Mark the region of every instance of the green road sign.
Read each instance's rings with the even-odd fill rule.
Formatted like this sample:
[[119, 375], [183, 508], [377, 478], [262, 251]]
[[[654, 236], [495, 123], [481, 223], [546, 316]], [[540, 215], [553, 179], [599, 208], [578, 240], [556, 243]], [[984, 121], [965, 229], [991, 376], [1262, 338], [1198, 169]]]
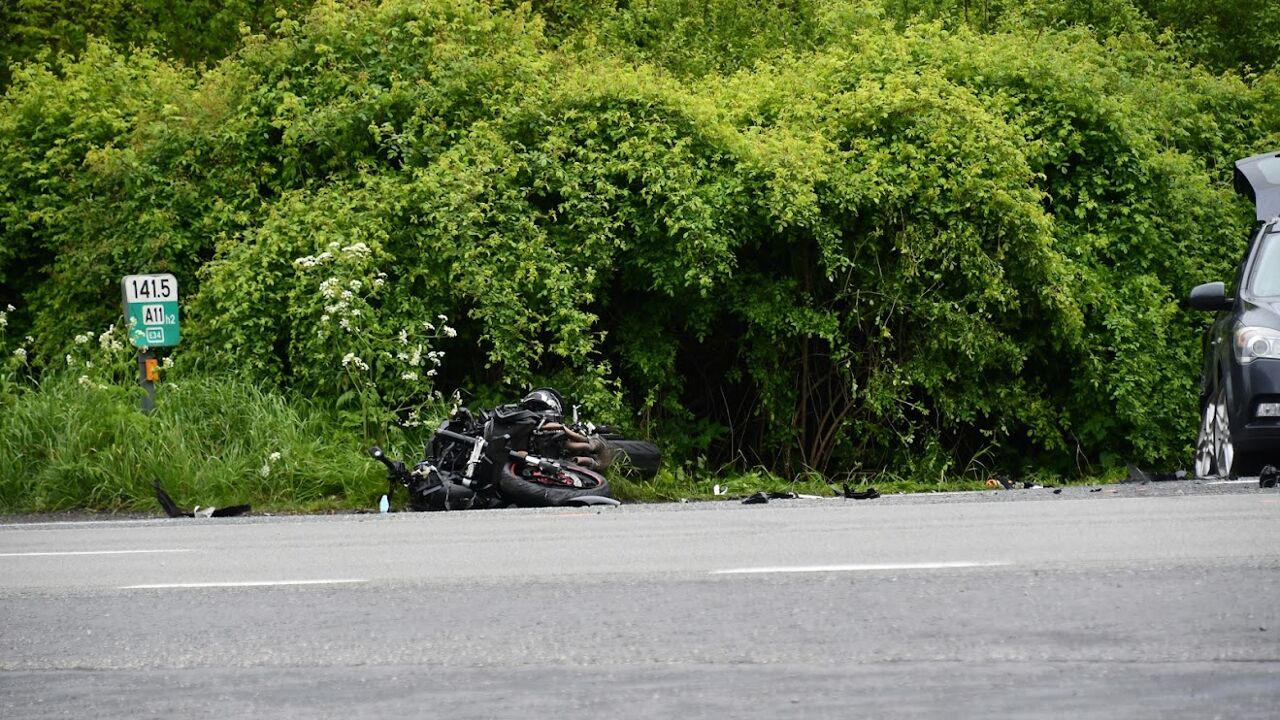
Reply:
[[122, 281], [125, 315], [129, 328], [129, 337], [135, 347], [166, 347], [178, 345], [180, 337], [177, 279], [171, 274], [127, 275]]

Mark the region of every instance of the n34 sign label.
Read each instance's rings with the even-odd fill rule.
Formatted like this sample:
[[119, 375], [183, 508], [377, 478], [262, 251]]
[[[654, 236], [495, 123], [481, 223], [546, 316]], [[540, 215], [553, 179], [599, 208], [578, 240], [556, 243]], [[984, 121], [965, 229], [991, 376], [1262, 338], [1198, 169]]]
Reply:
[[128, 333], [132, 344], [137, 347], [164, 347], [177, 345], [180, 339], [177, 279], [171, 274], [127, 275], [122, 281], [122, 290], [126, 320], [129, 328]]

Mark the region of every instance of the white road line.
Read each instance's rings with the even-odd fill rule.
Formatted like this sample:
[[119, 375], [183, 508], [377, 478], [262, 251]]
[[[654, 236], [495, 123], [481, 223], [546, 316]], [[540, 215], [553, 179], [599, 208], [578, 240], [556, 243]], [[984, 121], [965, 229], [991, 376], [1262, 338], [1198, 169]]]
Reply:
[[194, 549], [135, 549], [133, 550], [109, 550], [87, 551], [60, 551], [5, 553], [0, 553], [0, 557], [37, 557], [60, 556], [103, 555], [139, 554], [162, 553], [175, 553], [194, 552]]
[[915, 570], [990, 567], [1003, 566], [1011, 564], [1006, 562], [938, 562], [934, 563], [884, 564], [861, 564], [814, 566], [768, 567], [727, 569], [710, 571], [712, 575], [731, 574], [808, 573], [873, 571]]
[[1204, 485], [1225, 485], [1248, 484], [1254, 484], [1258, 483], [1258, 478], [1252, 479], [1223, 480], [1203, 482]]
[[310, 580], [254, 581], [230, 582], [175, 583], [165, 584], [146, 584], [126, 586], [122, 586], [118, 589], [174, 589], [229, 588], [288, 586], [335, 584], [347, 584], [369, 582], [365, 579], [316, 579]]

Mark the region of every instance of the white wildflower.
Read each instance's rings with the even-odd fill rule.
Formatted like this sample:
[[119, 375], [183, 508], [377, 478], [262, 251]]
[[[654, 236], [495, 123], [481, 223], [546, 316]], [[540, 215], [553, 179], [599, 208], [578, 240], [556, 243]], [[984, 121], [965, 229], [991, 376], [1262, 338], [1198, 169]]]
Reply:
[[269, 456], [269, 462], [275, 462], [280, 460], [283, 455], [279, 452], [272, 452]]
[[411, 356], [408, 361], [411, 366], [416, 367], [421, 366], [422, 354], [422, 349], [420, 345], [415, 347]]
[[112, 346], [118, 344], [113, 342], [113, 336], [115, 329], [115, 325], [113, 324], [99, 336], [98, 341], [101, 348], [105, 350], [118, 349]]
[[435, 330], [435, 326], [428, 322], [423, 322], [423, 327], [425, 331], [431, 332]]
[[407, 330], [403, 329], [399, 331], [398, 337], [400, 344], [407, 345], [409, 341], [408, 334]]
[[78, 383], [83, 386], [87, 386], [91, 384], [90, 378], [86, 375], [81, 375], [78, 379]]
[[90, 341], [91, 337], [87, 334], [78, 334], [75, 338], [75, 344], [84, 344]]
[[363, 285], [361, 281], [357, 279], [354, 279], [349, 282], [349, 288], [353, 291], [358, 292], [362, 289]]
[[446, 323], [448, 320], [447, 316], [443, 314], [438, 314], [437, 319], [442, 323]]
[[438, 372], [436, 368], [429, 368], [425, 373], [427, 377], [432, 377], [436, 376], [437, 372]]
[[326, 251], [315, 257], [318, 265], [326, 262], [333, 257], [331, 252]]
[[344, 330], [351, 330], [352, 327], [348, 319], [342, 318], [339, 323], [340, 327]]
[[337, 278], [329, 278], [321, 282], [319, 288], [322, 295], [327, 298], [331, 298], [337, 296], [339, 282]]
[[362, 242], [360, 242], [342, 248], [343, 252], [349, 255], [356, 256], [366, 256], [370, 254], [370, 250], [366, 244]]
[[343, 290], [341, 294], [342, 300], [346, 301], [350, 301], [353, 297], [353, 293], [349, 290]]
[[74, 360], [71, 354], [67, 354], [65, 357], [65, 361], [67, 366], [73, 366]]
[[7, 314], [3, 312], [0, 312], [0, 330], [8, 326]]
[[401, 374], [401, 379], [407, 381], [411, 382], [416, 381], [419, 379], [418, 373], [412, 371], [408, 371]]
[[27, 355], [27, 351], [23, 348], [19, 347], [13, 351], [13, 355], [21, 361], [25, 363]]
[[349, 365], [354, 365], [361, 370], [366, 371], [370, 368], [364, 361], [353, 353], [348, 352], [342, 360], [342, 365], [345, 367]]
[[259, 470], [259, 475], [266, 479], [271, 473], [271, 467], [269, 463], [265, 463]]
[[385, 284], [385, 279], [377, 278], [372, 281], [373, 288], [382, 288]]
[[443, 326], [442, 331], [444, 335], [451, 338], [456, 337], [457, 332], [453, 327], [447, 326]]
[[299, 268], [309, 268], [316, 267], [319, 263], [315, 257], [311, 256], [304, 256], [306, 257], [301, 257], [294, 260], [294, 265]]
[[30, 335], [28, 335], [24, 338], [27, 344], [33, 344], [35, 341], [34, 337]]
[[174, 366], [174, 362], [172, 357], [165, 357], [162, 363], [162, 367], [165, 369], [170, 369]]
[[17, 309], [11, 304], [7, 304], [6, 309], [7, 312], [13, 312]]
[[320, 321], [323, 323], [328, 323], [331, 318], [331, 316], [327, 314], [325, 314], [321, 316]]

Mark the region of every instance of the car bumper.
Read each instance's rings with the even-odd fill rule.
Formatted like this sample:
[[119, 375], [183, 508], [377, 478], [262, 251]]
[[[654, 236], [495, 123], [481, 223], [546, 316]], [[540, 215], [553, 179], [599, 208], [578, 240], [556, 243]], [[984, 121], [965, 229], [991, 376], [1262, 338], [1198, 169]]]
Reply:
[[1228, 396], [1228, 409], [1232, 440], [1237, 453], [1264, 454], [1267, 458], [1280, 461], [1280, 417], [1258, 417], [1259, 406], [1268, 403], [1280, 404], [1280, 360], [1260, 359], [1246, 365], [1234, 364]]

